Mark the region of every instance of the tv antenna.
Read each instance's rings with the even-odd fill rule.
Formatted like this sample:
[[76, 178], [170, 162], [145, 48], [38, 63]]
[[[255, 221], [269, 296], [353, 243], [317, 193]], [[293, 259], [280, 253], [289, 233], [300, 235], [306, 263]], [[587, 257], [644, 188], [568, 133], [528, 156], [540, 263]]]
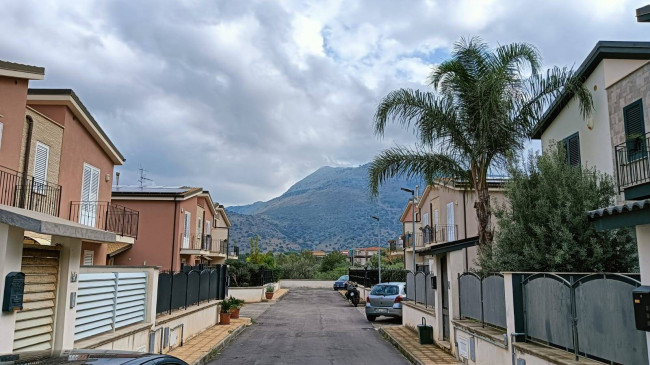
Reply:
[[142, 168], [140, 168], [139, 171], [139, 178], [138, 180], [140, 184], [140, 187], [143, 187], [145, 181], [153, 181], [153, 180], [146, 177], [146, 174], [148, 171]]

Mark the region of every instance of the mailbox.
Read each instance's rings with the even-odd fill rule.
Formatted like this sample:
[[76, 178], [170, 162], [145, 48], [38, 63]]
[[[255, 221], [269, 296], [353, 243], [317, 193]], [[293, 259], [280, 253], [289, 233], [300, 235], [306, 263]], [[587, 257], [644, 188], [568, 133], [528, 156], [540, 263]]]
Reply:
[[430, 284], [432, 289], [436, 290], [437, 288], [437, 277], [432, 275], [430, 278], [431, 283]]
[[633, 290], [634, 311], [635, 317], [636, 329], [644, 331], [650, 331], [650, 286], [641, 286]]
[[11, 272], [6, 276], [4, 290], [2, 311], [7, 312], [11, 312], [23, 309], [23, 300], [25, 280], [25, 275], [21, 272]]

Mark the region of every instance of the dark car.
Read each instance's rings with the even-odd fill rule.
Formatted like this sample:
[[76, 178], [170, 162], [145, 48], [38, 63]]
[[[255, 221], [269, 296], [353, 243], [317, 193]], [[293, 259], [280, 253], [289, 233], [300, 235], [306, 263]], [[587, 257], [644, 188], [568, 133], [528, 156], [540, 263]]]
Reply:
[[173, 356], [167, 355], [136, 352], [108, 350], [73, 350], [64, 352], [59, 356], [54, 356], [49, 353], [38, 352], [30, 353], [31, 352], [6, 355], [0, 355], [0, 363], [20, 365], [20, 364], [39, 365], [59, 365], [68, 364], [81, 365], [81, 364], [98, 365], [188, 365], [186, 362]]
[[349, 280], [349, 275], [342, 275], [334, 282], [333, 286], [334, 290], [341, 290], [339, 289], [347, 290], [347, 283]]

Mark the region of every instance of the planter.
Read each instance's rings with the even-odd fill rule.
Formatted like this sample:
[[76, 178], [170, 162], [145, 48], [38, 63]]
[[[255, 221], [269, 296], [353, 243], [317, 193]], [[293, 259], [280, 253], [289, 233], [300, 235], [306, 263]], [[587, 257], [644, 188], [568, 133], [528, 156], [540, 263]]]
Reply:
[[219, 324], [224, 325], [228, 325], [230, 324], [231, 314], [229, 313], [220, 313], [220, 319]]
[[238, 319], [239, 317], [240, 312], [240, 308], [235, 308], [231, 310], [230, 314], [230, 318], [234, 319]]
[[265, 295], [266, 299], [271, 299], [273, 298], [274, 292], [265, 292]]

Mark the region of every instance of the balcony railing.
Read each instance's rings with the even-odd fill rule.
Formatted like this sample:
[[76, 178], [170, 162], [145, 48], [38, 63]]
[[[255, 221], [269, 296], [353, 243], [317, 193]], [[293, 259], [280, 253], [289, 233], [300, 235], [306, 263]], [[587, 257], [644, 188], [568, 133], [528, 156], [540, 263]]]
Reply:
[[[406, 236], [402, 236], [403, 244], [404, 248], [410, 248], [413, 242], [413, 236], [409, 233], [410, 234], [406, 234]], [[415, 246], [416, 248], [420, 247], [424, 247], [423, 236], [422, 232], [420, 232], [415, 234]]]
[[60, 210], [61, 190], [61, 186], [37, 179], [32, 176], [23, 174], [0, 166], [0, 204], [36, 211], [58, 217]]
[[644, 137], [632, 138], [623, 143], [615, 146], [616, 171], [619, 193], [628, 187], [645, 183], [650, 181], [650, 163], [648, 159], [650, 143], [650, 134], [646, 134]]
[[424, 238], [424, 244], [433, 244], [438, 243], [449, 242], [457, 240], [458, 225], [436, 225], [432, 227], [427, 226], [422, 230]]
[[239, 256], [239, 247], [237, 246], [233, 246], [232, 249], [232, 253], [228, 256], [237, 256], [235, 257]]
[[137, 238], [139, 221], [139, 212], [135, 210], [109, 202], [93, 201], [82, 202], [76, 201], [71, 202], [69, 220], [95, 228], [112, 232], [127, 237]]

